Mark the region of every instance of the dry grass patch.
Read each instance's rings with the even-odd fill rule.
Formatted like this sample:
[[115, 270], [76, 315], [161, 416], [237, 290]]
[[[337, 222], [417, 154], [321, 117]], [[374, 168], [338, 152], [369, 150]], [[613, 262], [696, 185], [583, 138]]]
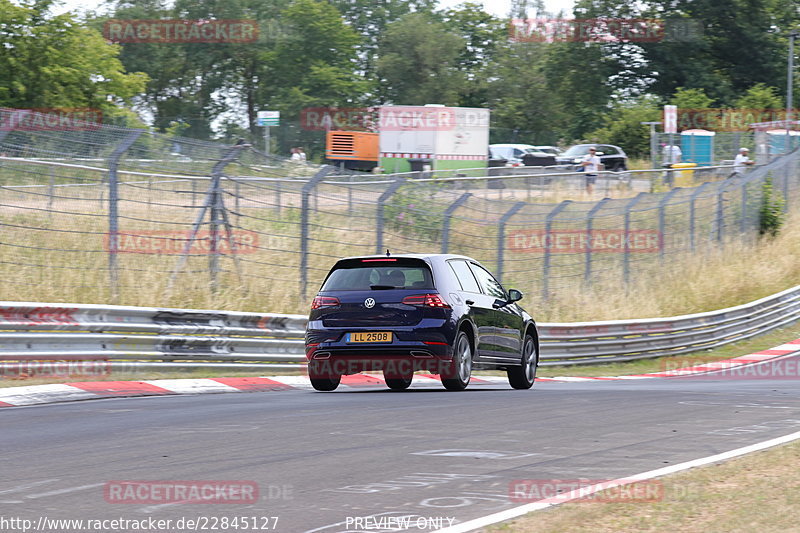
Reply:
[[756, 531], [762, 533], [798, 531], [798, 513], [800, 506], [800, 442], [790, 444], [660, 479], [664, 485], [664, 500], [655, 503], [568, 503], [545, 511], [535, 512], [516, 520], [488, 528], [487, 532], [552, 533], [560, 532], [585, 533], [648, 532], [657, 533], [748, 533]]

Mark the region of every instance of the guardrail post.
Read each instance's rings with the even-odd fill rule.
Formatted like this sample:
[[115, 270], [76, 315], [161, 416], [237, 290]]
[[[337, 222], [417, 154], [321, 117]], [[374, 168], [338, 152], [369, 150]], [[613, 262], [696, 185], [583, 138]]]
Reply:
[[593, 220], [595, 215], [611, 198], [603, 198], [587, 213], [586, 240], [587, 245], [585, 255], [585, 265], [584, 280], [588, 283], [591, 275], [592, 253], [592, 242]]
[[383, 240], [384, 218], [384, 210], [386, 201], [405, 183], [405, 178], [401, 177], [396, 177], [394, 182], [382, 193], [377, 202], [376, 215], [376, 254], [383, 254]]
[[118, 281], [119, 277], [117, 259], [119, 243], [118, 210], [118, 179], [117, 172], [119, 161], [124, 153], [128, 150], [141, 135], [144, 130], [131, 130], [122, 140], [110, 155], [108, 175], [109, 179], [109, 224], [108, 241], [110, 285], [112, 302], [116, 303], [118, 299]]
[[444, 215], [442, 231], [442, 242], [441, 253], [448, 253], [449, 242], [450, 224], [451, 217], [455, 210], [466, 202], [468, 198], [472, 196], [472, 194], [467, 192], [463, 194], [456, 200], [445, 210]]
[[545, 224], [545, 234], [543, 239], [544, 253], [543, 268], [542, 291], [543, 299], [547, 300], [549, 297], [549, 280], [551, 253], [550, 251], [552, 224], [554, 218], [570, 204], [573, 202], [569, 200], [565, 200], [554, 208], [546, 217]]
[[505, 241], [505, 227], [508, 221], [522, 208], [527, 205], [527, 202], [520, 201], [514, 204], [500, 219], [498, 224], [497, 261], [497, 266], [496, 270], [497, 276], [497, 280], [502, 283]]
[[697, 197], [711, 183], [707, 182], [700, 185], [690, 197], [690, 211], [689, 224], [690, 246], [691, 251], [695, 251], [695, 232], [696, 210], [695, 206]]
[[665, 216], [665, 208], [669, 201], [681, 188], [677, 188], [673, 189], [665, 195], [659, 203], [658, 207], [659, 211], [658, 215], [659, 223], [659, 252], [660, 258], [663, 262], [665, 249], [664, 239], [666, 223]]
[[624, 244], [623, 267], [623, 275], [625, 285], [629, 284], [630, 272], [630, 248], [629, 244], [630, 220], [630, 213], [632, 209], [647, 193], [642, 192], [625, 205], [624, 224]]
[[301, 233], [300, 238], [300, 291], [302, 299], [305, 300], [308, 280], [308, 250], [309, 228], [309, 203], [311, 191], [313, 191], [317, 184], [329, 174], [336, 169], [332, 166], [326, 166], [321, 169], [308, 181], [303, 185], [301, 193], [301, 218], [300, 229]]

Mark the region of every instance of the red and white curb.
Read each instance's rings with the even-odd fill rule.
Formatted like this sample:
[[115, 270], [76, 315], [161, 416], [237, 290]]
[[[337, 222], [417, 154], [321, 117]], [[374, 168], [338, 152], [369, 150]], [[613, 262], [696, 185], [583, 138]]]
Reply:
[[[303, 375], [287, 376], [185, 379], [166, 379], [139, 381], [109, 381], [81, 382], [0, 388], [0, 408], [104, 398], [188, 394], [312, 389], [309, 379]], [[600, 377], [559, 377], [537, 378], [537, 382], [579, 382], [681, 377], [712, 373], [749, 365], [754, 365], [782, 358], [800, 351], [800, 339], [766, 350], [726, 360], [661, 372], [635, 375]], [[370, 374], [357, 374], [342, 377], [340, 389], [359, 389], [386, 386], [382, 376]], [[440, 388], [441, 384], [437, 376], [426, 374], [415, 374], [412, 388], [429, 387]], [[472, 377], [471, 386], [507, 384], [507, 378], [498, 376]]]

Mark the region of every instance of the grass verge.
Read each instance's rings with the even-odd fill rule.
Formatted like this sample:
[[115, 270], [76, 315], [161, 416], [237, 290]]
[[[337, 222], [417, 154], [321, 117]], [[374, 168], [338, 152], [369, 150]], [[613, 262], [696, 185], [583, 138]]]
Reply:
[[800, 478], [796, 475], [800, 467], [800, 442], [795, 442], [721, 463], [707, 466], [663, 478], [663, 500], [651, 503], [617, 503], [583, 502], [569, 503], [548, 510], [532, 513], [516, 520], [488, 528], [488, 532], [560, 533], [566, 531], [573, 533], [647, 532], [720, 533], [757, 531], [761, 533], [798, 531], [797, 509], [800, 504]]

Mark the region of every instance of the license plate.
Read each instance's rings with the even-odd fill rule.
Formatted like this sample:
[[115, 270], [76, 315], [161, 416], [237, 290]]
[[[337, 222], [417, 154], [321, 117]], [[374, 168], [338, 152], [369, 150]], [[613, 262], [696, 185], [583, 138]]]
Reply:
[[348, 334], [347, 342], [352, 343], [392, 343], [392, 332], [353, 332]]

